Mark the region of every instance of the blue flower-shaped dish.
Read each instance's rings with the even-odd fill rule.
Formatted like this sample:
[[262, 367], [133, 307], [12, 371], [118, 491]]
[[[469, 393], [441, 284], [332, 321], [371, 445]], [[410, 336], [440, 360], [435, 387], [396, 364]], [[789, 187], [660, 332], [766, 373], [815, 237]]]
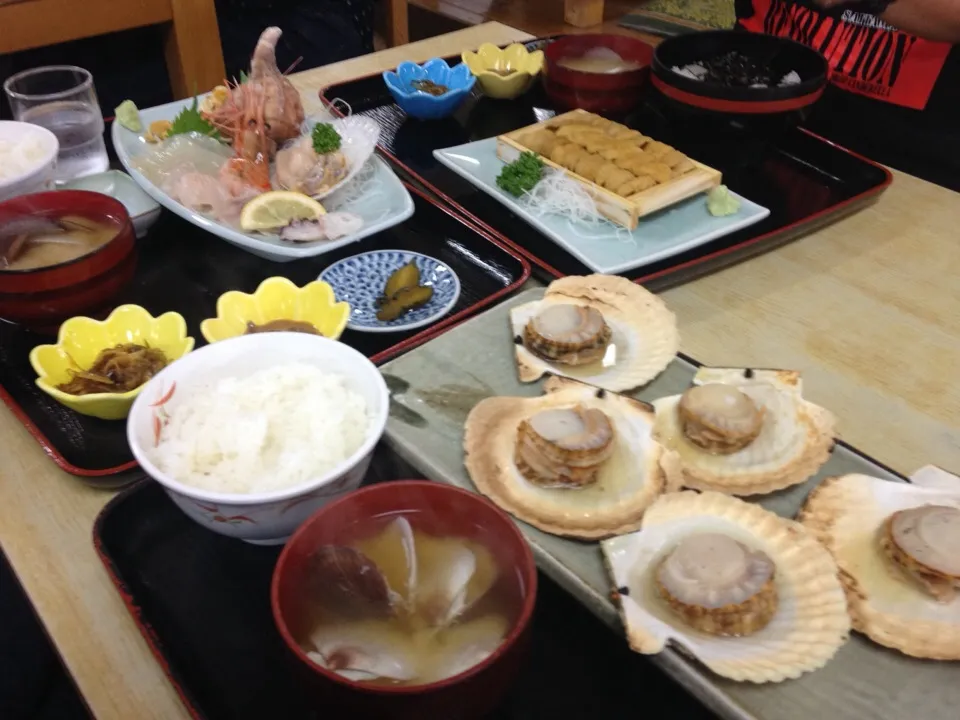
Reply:
[[[400, 64], [395, 71], [384, 71], [383, 79], [395, 101], [407, 115], [423, 120], [438, 119], [452, 114], [467, 97], [476, 82], [476, 78], [465, 63], [461, 63], [451, 68], [443, 59], [434, 58], [421, 65], [407, 61]], [[415, 89], [413, 82], [421, 80], [429, 80], [438, 85], [445, 86], [449, 91], [437, 96]]]
[[[375, 250], [343, 259], [326, 268], [318, 278], [333, 288], [337, 300], [350, 303], [351, 313], [346, 327], [353, 330], [373, 333], [405, 331], [425, 326], [440, 319], [455, 306], [461, 291], [460, 281], [452, 269], [434, 258], [414, 252], [395, 250]], [[394, 320], [386, 322], [377, 319], [377, 302], [390, 276], [398, 269], [413, 260], [420, 272], [420, 285], [433, 286], [433, 297], [425, 305], [411, 310]]]

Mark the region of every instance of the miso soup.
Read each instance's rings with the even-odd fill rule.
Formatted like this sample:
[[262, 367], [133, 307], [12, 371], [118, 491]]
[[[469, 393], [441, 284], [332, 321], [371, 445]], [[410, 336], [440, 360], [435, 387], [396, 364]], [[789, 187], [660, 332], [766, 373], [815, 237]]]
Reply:
[[491, 551], [481, 543], [455, 536], [434, 536], [413, 528], [405, 516], [393, 515], [377, 533], [343, 546], [323, 546], [313, 555], [311, 588], [314, 612], [309, 631], [299, 641], [309, 657], [320, 666], [354, 681], [381, 686], [424, 685], [457, 675], [487, 659], [506, 638], [517, 619], [521, 603], [515, 579], [499, 567]]
[[30, 270], [58, 265], [72, 261], [87, 255], [99, 249], [115, 238], [120, 230], [119, 223], [104, 222], [76, 216], [66, 216], [58, 219], [64, 224], [64, 231], [45, 231], [26, 234], [14, 239], [13, 249], [7, 251], [5, 270]]

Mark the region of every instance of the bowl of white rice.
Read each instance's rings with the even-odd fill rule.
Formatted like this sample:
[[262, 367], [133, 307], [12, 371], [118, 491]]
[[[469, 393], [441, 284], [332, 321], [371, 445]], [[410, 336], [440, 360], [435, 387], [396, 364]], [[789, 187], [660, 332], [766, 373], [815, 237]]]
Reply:
[[53, 190], [59, 144], [57, 137], [46, 128], [29, 123], [12, 121], [0, 121], [0, 202], [20, 195]]
[[257, 544], [281, 544], [320, 506], [360, 486], [387, 421], [390, 397], [379, 370], [363, 355], [340, 342], [309, 334], [278, 332], [242, 336], [202, 347], [168, 366], [145, 385], [129, 413], [127, 431], [129, 444], [138, 463], [188, 516], [211, 530]]

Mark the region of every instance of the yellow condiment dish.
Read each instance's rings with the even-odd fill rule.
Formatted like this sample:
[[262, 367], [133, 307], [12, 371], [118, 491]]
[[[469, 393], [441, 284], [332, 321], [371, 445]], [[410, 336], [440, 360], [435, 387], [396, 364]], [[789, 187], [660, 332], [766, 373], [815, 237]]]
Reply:
[[345, 302], [337, 302], [332, 287], [325, 282], [316, 280], [300, 288], [284, 277], [272, 277], [263, 281], [252, 295], [233, 290], [221, 295], [217, 302], [217, 316], [201, 322], [201, 333], [208, 343], [212, 343], [246, 334], [249, 321], [259, 325], [278, 320], [290, 320], [311, 323], [323, 336], [337, 340], [345, 329], [350, 313], [350, 305]]
[[[513, 99], [526, 92], [542, 69], [544, 64], [544, 53], [540, 50], [529, 52], [522, 44], [514, 43], [502, 49], [490, 43], [483, 43], [476, 52], [466, 51], [462, 53], [462, 60], [476, 77], [486, 95], [499, 99]], [[505, 76], [496, 71], [513, 71]]]
[[31, 365], [38, 376], [36, 383], [39, 388], [65, 406], [78, 413], [106, 420], [124, 419], [141, 388], [122, 393], [99, 393], [84, 395], [71, 395], [61, 391], [56, 387], [73, 379], [69, 370], [90, 369], [101, 351], [125, 343], [141, 344], [161, 350], [170, 364], [188, 353], [194, 348], [194, 338], [187, 336], [186, 322], [180, 314], [171, 312], [155, 317], [138, 305], [125, 305], [115, 308], [106, 319], [101, 321], [86, 317], [74, 317], [61, 324], [56, 345], [41, 345], [34, 348], [29, 357]]

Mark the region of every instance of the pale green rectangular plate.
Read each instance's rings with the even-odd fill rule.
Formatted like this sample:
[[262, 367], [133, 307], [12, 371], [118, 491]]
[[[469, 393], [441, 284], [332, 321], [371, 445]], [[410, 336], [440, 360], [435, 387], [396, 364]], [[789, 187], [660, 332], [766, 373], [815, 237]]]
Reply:
[[[778, 684], [755, 685], [722, 679], [671, 649], [652, 658], [723, 718], [746, 720], [954, 720], [960, 707], [959, 665], [916, 660], [885, 649], [855, 634], [824, 669]], [[392, 405], [386, 435], [389, 445], [431, 479], [474, 490], [463, 466], [462, 438], [464, 421], [472, 406], [488, 396], [537, 396], [541, 383], [522, 385], [517, 381], [508, 318], [509, 307], [541, 298], [543, 289], [534, 289], [520, 294], [380, 368], [391, 387]], [[542, 569], [618, 632], [621, 624], [609, 596], [611, 589], [601, 561], [600, 545], [558, 538], [518, 521]], [[806, 484], [765, 497], [761, 505], [784, 516], [794, 517], [809, 491], [826, 476], [857, 472], [899, 482], [903, 479], [840, 443], [825, 468]], [[696, 367], [679, 358], [656, 380], [634, 396], [646, 400], [681, 392], [689, 385]], [[638, 717], [646, 714], [643, 708], [635, 708]]]

